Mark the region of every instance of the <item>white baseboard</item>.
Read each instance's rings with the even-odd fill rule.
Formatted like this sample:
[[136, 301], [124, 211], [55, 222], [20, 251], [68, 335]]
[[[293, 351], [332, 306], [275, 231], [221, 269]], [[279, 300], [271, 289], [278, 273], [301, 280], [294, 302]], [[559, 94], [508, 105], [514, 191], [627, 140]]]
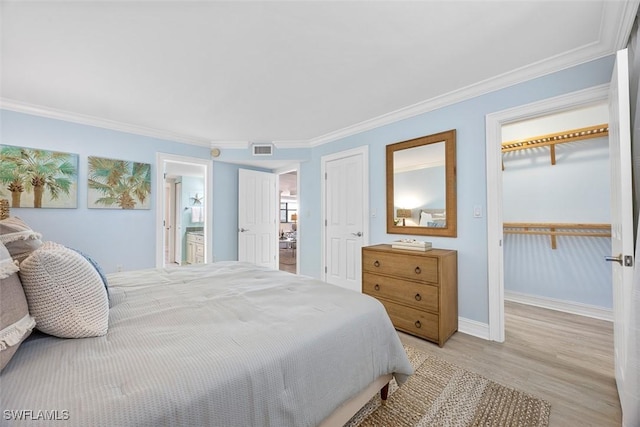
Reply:
[[568, 313], [609, 321], [613, 321], [613, 314], [611, 309], [557, 299], [537, 296], [510, 291], [504, 291], [504, 299], [510, 301]]
[[459, 317], [458, 320], [458, 331], [463, 333], [487, 340], [489, 340], [489, 325], [486, 323], [482, 323], [477, 321]]

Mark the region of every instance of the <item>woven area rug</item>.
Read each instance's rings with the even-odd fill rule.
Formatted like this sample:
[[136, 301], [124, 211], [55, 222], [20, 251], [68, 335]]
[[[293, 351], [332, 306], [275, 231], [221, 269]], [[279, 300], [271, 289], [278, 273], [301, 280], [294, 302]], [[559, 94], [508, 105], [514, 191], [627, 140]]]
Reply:
[[394, 380], [390, 383], [389, 396], [385, 404], [381, 404], [379, 394], [370, 400], [344, 427], [360, 427], [373, 426], [377, 427], [470, 426], [496, 426], [546, 427], [549, 423], [550, 407], [549, 403], [520, 391], [500, 385], [476, 373], [468, 371], [438, 358], [419, 351], [409, 346], [404, 346], [415, 372], [402, 387], [398, 387]]

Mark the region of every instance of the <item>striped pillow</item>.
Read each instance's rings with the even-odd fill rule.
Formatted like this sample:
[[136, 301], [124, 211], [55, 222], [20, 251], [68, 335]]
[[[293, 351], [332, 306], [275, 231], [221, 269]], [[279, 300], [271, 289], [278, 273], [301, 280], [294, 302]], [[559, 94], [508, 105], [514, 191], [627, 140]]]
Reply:
[[10, 217], [0, 221], [0, 242], [4, 244], [13, 258], [20, 262], [26, 258], [31, 253], [42, 245], [41, 234], [33, 231], [23, 220], [18, 217]]
[[40, 248], [31, 253], [20, 265], [20, 274], [31, 314], [36, 320], [38, 329], [51, 335], [63, 338], [79, 338], [101, 336], [107, 334], [109, 309], [107, 292], [98, 272], [84, 257], [75, 251], [53, 242], [45, 242]]
[[0, 371], [7, 365], [16, 352], [21, 343], [30, 335], [32, 330], [35, 325], [35, 321], [29, 314], [27, 302], [19, 277], [17, 273], [19, 269], [15, 262], [14, 262], [5, 246], [0, 241], [0, 294], [2, 297], [0, 299]]

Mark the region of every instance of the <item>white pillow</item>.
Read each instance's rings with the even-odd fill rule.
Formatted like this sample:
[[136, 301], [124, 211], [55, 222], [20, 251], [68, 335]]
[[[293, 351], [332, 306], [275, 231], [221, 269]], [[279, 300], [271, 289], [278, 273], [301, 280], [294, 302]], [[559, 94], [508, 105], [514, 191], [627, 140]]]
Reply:
[[45, 242], [41, 247], [30, 254], [20, 265], [20, 276], [27, 299], [30, 313], [35, 318], [38, 330], [62, 338], [79, 338], [101, 336], [107, 334], [109, 309], [108, 298], [104, 285], [96, 269], [79, 253], [53, 242]]
[[424, 226], [428, 225], [428, 223], [432, 221], [432, 214], [425, 212], [421, 212], [419, 225]]

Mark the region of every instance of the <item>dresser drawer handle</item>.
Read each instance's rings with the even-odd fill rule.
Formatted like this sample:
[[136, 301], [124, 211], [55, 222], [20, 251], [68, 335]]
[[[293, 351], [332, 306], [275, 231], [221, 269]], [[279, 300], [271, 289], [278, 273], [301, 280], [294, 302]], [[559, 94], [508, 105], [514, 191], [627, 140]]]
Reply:
[[421, 323], [418, 319], [414, 324], [416, 328], [421, 328]]
[[374, 288], [377, 292], [378, 290], [379, 292], [380, 288], [379, 284], [375, 284]]
[[379, 267], [380, 266], [380, 262], [377, 260], [372, 264], [376, 267]]
[[421, 271], [420, 267], [416, 267], [415, 269], [415, 273], [418, 274], [422, 273], [421, 272]]
[[421, 301], [421, 299], [422, 299], [420, 294], [419, 293], [415, 295], [415, 300], [417, 301]]

